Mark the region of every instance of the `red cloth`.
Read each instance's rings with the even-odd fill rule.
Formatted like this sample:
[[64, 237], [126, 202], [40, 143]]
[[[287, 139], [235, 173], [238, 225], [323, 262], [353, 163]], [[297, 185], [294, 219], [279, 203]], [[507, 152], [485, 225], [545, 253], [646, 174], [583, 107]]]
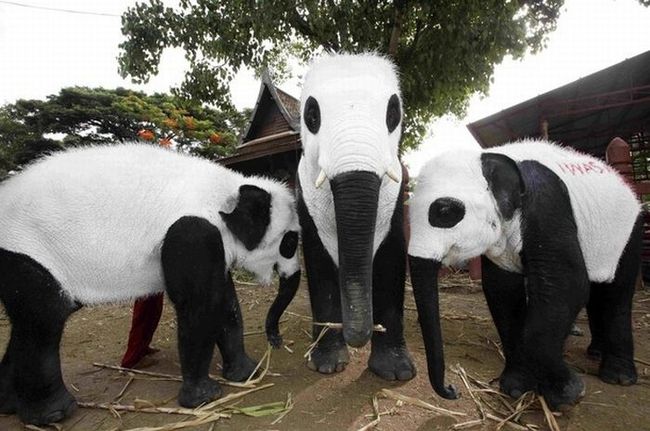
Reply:
[[127, 350], [122, 358], [121, 365], [127, 368], [133, 368], [143, 357], [156, 351], [149, 346], [160, 319], [163, 307], [163, 293], [136, 300], [133, 310], [132, 323], [129, 335]]

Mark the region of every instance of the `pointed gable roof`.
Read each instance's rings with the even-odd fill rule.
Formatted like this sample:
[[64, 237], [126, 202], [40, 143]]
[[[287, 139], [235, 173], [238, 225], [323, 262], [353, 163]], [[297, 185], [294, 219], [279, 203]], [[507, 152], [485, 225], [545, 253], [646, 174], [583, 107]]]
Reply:
[[300, 134], [300, 103], [298, 99], [279, 89], [274, 85], [267, 70], [264, 70], [261, 77], [261, 84], [256, 103], [245, 131], [241, 136], [236, 152], [230, 156], [220, 159], [219, 162], [227, 166], [250, 160], [281, 153], [301, 151]]
[[262, 80], [258, 97], [246, 130], [241, 137], [240, 146], [248, 142], [262, 137], [269, 136], [269, 132], [285, 132], [289, 131], [296, 132], [300, 132], [300, 101], [283, 91], [277, 88], [273, 83], [267, 70], [265, 69], [262, 74]]

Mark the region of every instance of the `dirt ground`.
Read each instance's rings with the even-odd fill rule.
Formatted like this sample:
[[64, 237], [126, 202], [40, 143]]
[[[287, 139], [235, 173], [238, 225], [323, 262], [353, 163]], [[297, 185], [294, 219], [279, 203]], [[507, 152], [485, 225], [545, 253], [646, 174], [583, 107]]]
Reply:
[[[427, 379], [425, 358], [412, 293], [407, 290], [405, 317], [406, 339], [418, 369], [418, 377], [406, 383], [392, 383], [381, 380], [366, 369], [369, 347], [351, 350], [351, 362], [345, 372], [325, 377], [307, 369], [303, 355], [311, 341], [309, 321], [301, 317], [311, 314], [304, 280], [296, 298], [285, 315], [281, 326], [285, 341], [291, 344], [292, 353], [284, 348], [273, 352], [269, 372], [262, 383], [274, 383], [273, 387], [246, 395], [236, 406], [242, 407], [286, 400], [290, 392], [295, 405], [282, 420], [272, 425], [277, 416], [250, 417], [239, 413], [210, 425], [193, 428], [200, 430], [356, 430], [374, 421], [372, 397], [384, 388], [466, 415], [454, 417], [439, 414], [411, 404], [378, 397], [378, 411], [382, 414], [375, 430], [442, 430], [480, 418], [479, 410], [456, 370], [457, 363], [473, 378], [487, 383], [499, 374], [503, 363], [498, 350], [498, 337], [489, 316], [479, 285], [455, 276], [441, 290], [447, 379], [461, 390], [461, 399], [452, 401], [443, 400], [434, 394]], [[640, 376], [639, 383], [632, 388], [606, 385], [596, 377], [597, 363], [588, 359], [584, 353], [589, 340], [586, 317], [582, 314], [577, 322], [587, 335], [581, 337], [570, 336], [566, 348], [566, 360], [582, 374], [587, 386], [586, 396], [578, 406], [556, 417], [560, 429], [569, 431], [614, 430], [650, 430], [650, 292], [640, 291], [635, 295], [634, 320], [637, 364]], [[79, 402], [114, 402], [131, 377], [113, 370], [94, 368], [93, 363], [118, 364], [125, 347], [130, 321], [130, 307], [126, 305], [83, 309], [70, 317], [62, 344], [63, 379]], [[122, 412], [118, 417], [105, 410], [79, 408], [73, 416], [61, 424], [63, 430], [125, 430], [141, 427], [156, 427], [183, 420], [187, 417], [177, 415]], [[266, 350], [266, 341], [261, 331], [266, 312], [275, 294], [274, 289], [238, 283], [238, 292], [245, 319], [247, 352], [254, 358], [260, 358]], [[161, 351], [147, 358], [140, 368], [152, 372], [179, 374], [174, 313], [170, 303], [166, 301], [164, 314], [152, 345]], [[120, 400], [120, 404], [133, 404], [137, 398], [157, 405], [175, 407], [179, 382], [136, 377], [126, 388]], [[519, 419], [519, 425], [506, 425], [503, 429], [549, 429], [537, 403]], [[0, 430], [17, 430], [24, 429], [15, 416], [0, 416]], [[10, 325], [4, 314], [0, 314], [0, 344], [5, 345], [9, 335]], [[496, 429], [498, 422], [488, 419], [470, 429]], [[218, 375], [220, 359], [216, 350], [212, 371]], [[224, 387], [224, 394], [239, 392], [238, 388]], [[484, 404], [487, 414], [492, 411]]]

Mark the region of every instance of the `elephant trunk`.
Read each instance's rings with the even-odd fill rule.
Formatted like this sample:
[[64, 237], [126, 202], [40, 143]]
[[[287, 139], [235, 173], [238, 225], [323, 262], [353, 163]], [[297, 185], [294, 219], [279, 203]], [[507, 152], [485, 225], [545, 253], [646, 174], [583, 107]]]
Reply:
[[270, 344], [275, 348], [281, 347], [282, 343], [282, 338], [279, 332], [279, 321], [283, 313], [294, 298], [299, 286], [300, 281], [301, 271], [299, 270], [289, 277], [280, 276], [278, 293], [267, 314], [266, 322], [265, 326], [267, 339]]
[[435, 392], [442, 397], [448, 399], [454, 399], [459, 398], [456, 389], [453, 385], [445, 386], [444, 382], [445, 368], [443, 347], [440, 323], [440, 318], [437, 279], [441, 263], [430, 259], [425, 259], [409, 255], [409, 263], [414, 296], [417, 308], [419, 321], [424, 342], [430, 383]]
[[374, 172], [362, 171], [352, 171], [339, 174], [330, 181], [334, 201], [338, 240], [339, 274], [339, 281], [341, 296], [343, 335], [346, 343], [354, 347], [361, 347], [369, 341], [372, 334], [373, 325], [372, 304], [372, 272], [374, 237], [380, 184], [381, 180]]

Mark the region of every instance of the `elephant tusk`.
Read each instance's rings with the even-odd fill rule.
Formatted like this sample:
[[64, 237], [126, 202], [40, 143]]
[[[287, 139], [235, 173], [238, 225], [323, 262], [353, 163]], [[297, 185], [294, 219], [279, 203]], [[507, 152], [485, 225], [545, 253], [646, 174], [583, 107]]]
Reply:
[[388, 168], [386, 171], [386, 175], [392, 180], [397, 183], [401, 182], [400, 181], [398, 176], [395, 171], [391, 168]]
[[325, 171], [322, 168], [321, 170], [317, 179], [316, 178], [315, 186], [316, 188], [320, 188], [323, 183], [327, 178]]

